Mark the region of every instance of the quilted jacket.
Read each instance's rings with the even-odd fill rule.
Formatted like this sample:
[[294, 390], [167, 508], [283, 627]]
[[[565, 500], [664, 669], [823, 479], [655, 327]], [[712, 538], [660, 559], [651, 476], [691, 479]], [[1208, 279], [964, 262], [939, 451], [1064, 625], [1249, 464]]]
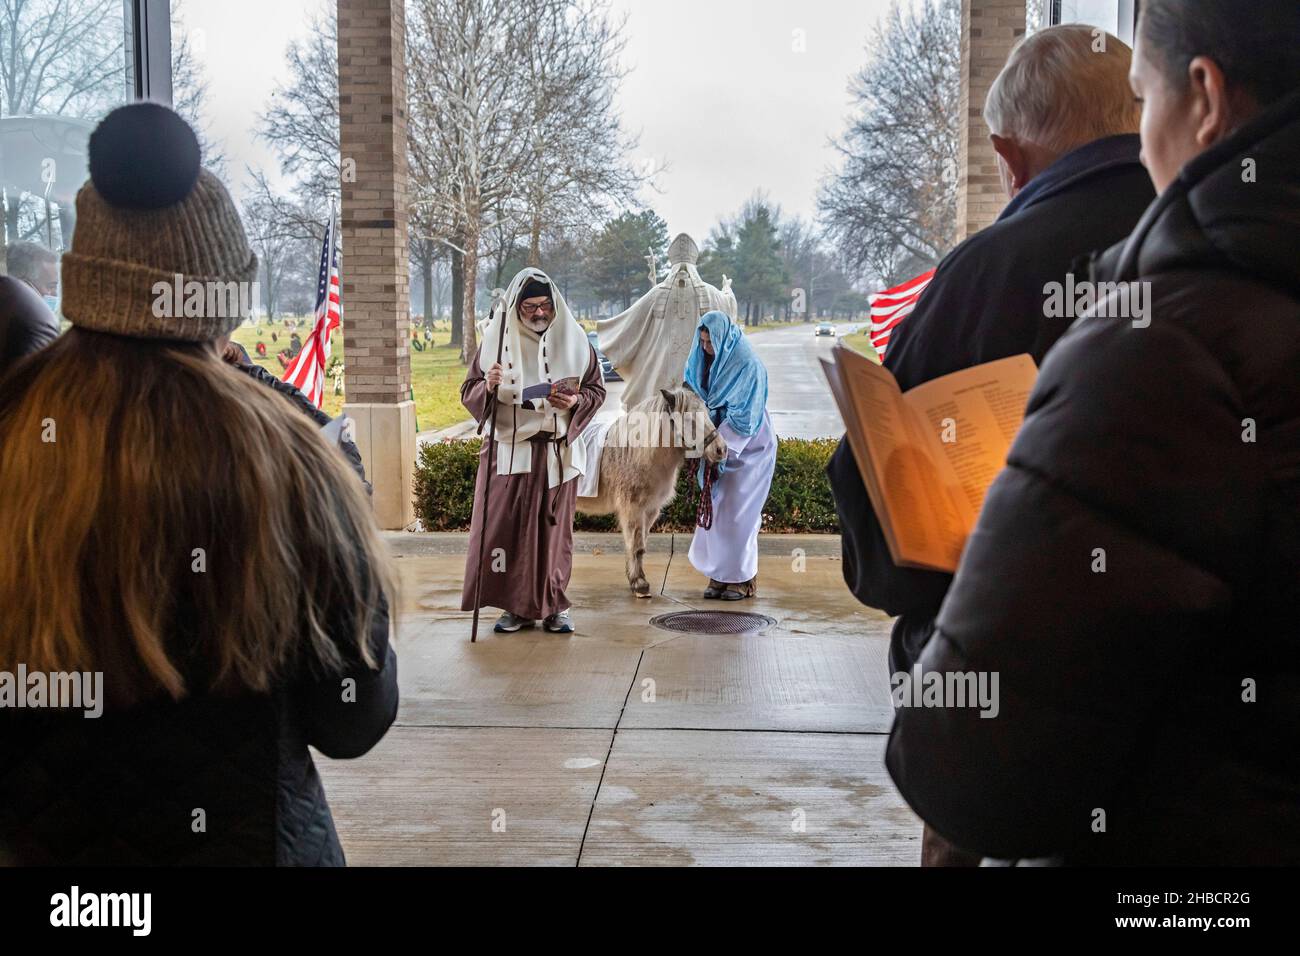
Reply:
[[999, 713], [988, 719], [971, 707], [900, 708], [887, 752], [888, 769], [910, 805], [944, 837], [966, 850], [1004, 859], [1061, 856], [1068, 862], [1102, 864], [1300, 864], [1300, 284], [1300, 94], [1296, 92], [1193, 161], [1155, 201], [1126, 242], [1093, 261], [1095, 281], [1145, 284], [1150, 297], [1146, 320], [1084, 316], [1048, 355], [1005, 468], [992, 487], [919, 665], [923, 672], [999, 674]]
[[89, 719], [74, 711], [0, 709], [0, 865], [253, 865], [342, 866], [345, 859], [309, 745], [331, 759], [361, 757], [381, 739], [395, 718], [398, 702], [396, 657], [389, 644], [387, 612], [377, 617], [370, 644], [381, 669], [372, 672], [354, 650], [343, 674], [323, 675], [305, 670], [270, 693], [222, 697], [199, 693], [178, 703], [163, 699]]

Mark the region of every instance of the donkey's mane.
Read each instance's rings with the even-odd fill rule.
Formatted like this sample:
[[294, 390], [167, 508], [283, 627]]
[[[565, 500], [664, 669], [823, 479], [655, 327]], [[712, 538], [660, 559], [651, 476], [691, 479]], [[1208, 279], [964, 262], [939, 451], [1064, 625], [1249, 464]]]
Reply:
[[[658, 413], [667, 413], [667, 403], [661, 391], [656, 391], [653, 395], [627, 410], [630, 411], [649, 412]], [[688, 386], [679, 386], [668, 390], [678, 397], [685, 396], [687, 404], [702, 401]], [[675, 411], [682, 412], [684, 405], [680, 401], [676, 406]]]

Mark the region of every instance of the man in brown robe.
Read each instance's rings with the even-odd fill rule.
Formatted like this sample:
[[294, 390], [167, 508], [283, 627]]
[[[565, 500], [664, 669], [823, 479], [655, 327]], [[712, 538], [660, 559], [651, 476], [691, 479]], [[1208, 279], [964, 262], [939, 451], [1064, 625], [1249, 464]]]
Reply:
[[[555, 633], [573, 633], [566, 590], [572, 569], [572, 535], [578, 476], [586, 471], [585, 451], [575, 440], [605, 400], [605, 390], [599, 361], [585, 334], [545, 272], [531, 268], [520, 271], [493, 312], [461, 389], [462, 403], [475, 419], [486, 424], [494, 392], [497, 412], [496, 442], [484, 440], [478, 470], [461, 610], [474, 610], [476, 579], [483, 574], [479, 604], [504, 610], [493, 630], [509, 634], [542, 620], [545, 630]], [[489, 468], [492, 476], [490, 500], [486, 500]]]

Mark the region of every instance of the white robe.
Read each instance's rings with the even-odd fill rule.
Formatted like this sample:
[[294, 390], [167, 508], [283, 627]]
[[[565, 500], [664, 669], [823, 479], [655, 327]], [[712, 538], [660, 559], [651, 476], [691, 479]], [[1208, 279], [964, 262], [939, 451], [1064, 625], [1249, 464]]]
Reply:
[[717, 582], [742, 584], [756, 576], [758, 568], [758, 534], [761, 527], [763, 507], [768, 497], [776, 460], [778, 442], [768, 414], [764, 411], [762, 426], [755, 435], [747, 437], [738, 434], [724, 422], [718, 429], [728, 446], [727, 468], [713, 486], [713, 520], [711, 530], [695, 528], [688, 559], [696, 570]]
[[[574, 378], [581, 380], [594, 356], [585, 333], [571, 313], [562, 295], [544, 271], [526, 267], [516, 275], [504, 297], [499, 298], [483, 330], [479, 364], [485, 375], [495, 361], [495, 349], [504, 329], [501, 360], [504, 370], [497, 401], [512, 409], [498, 411], [496, 429], [498, 475], [527, 474], [532, 471], [532, 437], [545, 432], [562, 438], [568, 435], [570, 412], [558, 409], [545, 399], [524, 406], [521, 394], [528, 386]], [[556, 313], [548, 329], [540, 335], [528, 329], [515, 311], [522, 288], [531, 278], [550, 284]], [[558, 457], [548, 455], [548, 483], [553, 488], [586, 473], [585, 450], [581, 445], [564, 442], [557, 447]]]

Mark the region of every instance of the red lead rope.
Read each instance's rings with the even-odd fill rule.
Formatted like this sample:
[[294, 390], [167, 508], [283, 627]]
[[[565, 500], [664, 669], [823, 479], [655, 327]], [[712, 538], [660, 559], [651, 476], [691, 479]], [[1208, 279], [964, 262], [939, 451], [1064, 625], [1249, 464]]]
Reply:
[[[712, 487], [718, 471], [717, 466], [712, 464], [706, 464], [703, 475], [702, 489], [696, 512], [696, 523], [701, 529], [710, 530], [713, 522]], [[695, 488], [698, 484], [697, 477], [699, 468], [702, 458], [691, 459], [690, 468], [691, 486]]]

